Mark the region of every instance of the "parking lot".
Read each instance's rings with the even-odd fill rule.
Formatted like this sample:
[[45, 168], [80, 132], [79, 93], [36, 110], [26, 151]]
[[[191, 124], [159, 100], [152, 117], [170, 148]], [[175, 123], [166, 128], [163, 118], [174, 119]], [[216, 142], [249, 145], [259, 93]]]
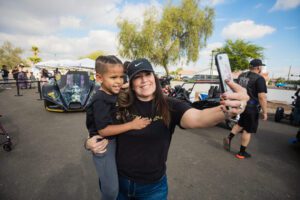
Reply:
[[[298, 127], [291, 126], [286, 123], [275, 123], [271, 116], [269, 121], [265, 122], [261, 121], [258, 134], [254, 135], [248, 150], [253, 154], [253, 158], [245, 160], [239, 160], [234, 157], [239, 148], [239, 136], [233, 139], [233, 152], [224, 151], [222, 145], [222, 138], [229, 134], [229, 130], [221, 126], [206, 129], [184, 130], [177, 128], [174, 134], [167, 163], [167, 171], [169, 186], [169, 199], [176, 200], [215, 199], [245, 200], [262, 199], [300, 199], [299, 189], [300, 177], [300, 144], [293, 145], [288, 143], [288, 139], [296, 135]], [[92, 162], [90, 153], [83, 148], [83, 141], [88, 135], [85, 125], [85, 113], [53, 113], [45, 111], [43, 104], [35, 90], [21, 90], [22, 96], [15, 96], [16, 90], [0, 90], [0, 112], [3, 116], [0, 120], [12, 138], [13, 149], [10, 153], [0, 149], [0, 199], [7, 200], [36, 199], [51, 200], [63, 199], [82, 200], [96, 200], [100, 197], [95, 169]]]

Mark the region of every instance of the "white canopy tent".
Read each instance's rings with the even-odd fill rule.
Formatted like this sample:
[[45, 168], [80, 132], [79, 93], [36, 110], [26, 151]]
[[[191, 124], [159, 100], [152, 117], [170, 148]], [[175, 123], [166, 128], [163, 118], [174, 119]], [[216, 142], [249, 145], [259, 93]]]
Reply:
[[95, 68], [95, 60], [94, 60], [87, 58], [83, 58], [85, 59], [73, 60], [66, 59], [58, 60], [52, 60], [40, 62], [35, 64], [31, 69], [36, 76], [40, 76], [39, 75], [40, 70], [44, 68], [48, 70], [48, 71], [52, 71], [56, 69], [57, 68], [63, 72], [64, 73], [69, 70], [81, 70], [91, 72], [93, 72]]
[[34, 67], [39, 68], [44, 68], [53, 69], [57, 68], [68, 69], [86, 69], [93, 70], [95, 66], [95, 60], [94, 60], [87, 58], [83, 58], [85, 59], [73, 60], [64, 59], [62, 60], [52, 60], [41, 62], [35, 64]]

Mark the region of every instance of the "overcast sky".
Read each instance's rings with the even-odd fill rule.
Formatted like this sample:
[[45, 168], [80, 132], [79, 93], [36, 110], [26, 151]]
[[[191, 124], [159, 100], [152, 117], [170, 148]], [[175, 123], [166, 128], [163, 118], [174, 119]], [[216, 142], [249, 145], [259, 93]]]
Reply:
[[[116, 21], [120, 17], [139, 22], [145, 10], [154, 5], [160, 12], [167, 1], [156, 0], [150, 1], [124, 0], [90, 0], [86, 1], [72, 0], [53, 0], [49, 1], [37, 0], [0, 0], [0, 45], [5, 41], [9, 41], [15, 46], [21, 47], [24, 51], [23, 58], [27, 57], [31, 54], [30, 49], [32, 45], [38, 46], [41, 52], [40, 57], [45, 61], [53, 59], [75, 59], [96, 50], [101, 50], [109, 54], [117, 54], [117, 42], [116, 38], [118, 31]], [[183, 61], [173, 68], [179, 67], [190, 68], [197, 70], [209, 67], [211, 50], [224, 44], [226, 39], [243, 39], [259, 45], [265, 48], [265, 61], [271, 77], [286, 76], [291, 65], [291, 74], [300, 75], [300, 0], [203, 0], [201, 5], [208, 5], [214, 7], [216, 11], [215, 27], [213, 35], [208, 41], [207, 47], [199, 52], [200, 56], [199, 61], [186, 66]], [[175, 0], [175, 4], [181, 1]]]

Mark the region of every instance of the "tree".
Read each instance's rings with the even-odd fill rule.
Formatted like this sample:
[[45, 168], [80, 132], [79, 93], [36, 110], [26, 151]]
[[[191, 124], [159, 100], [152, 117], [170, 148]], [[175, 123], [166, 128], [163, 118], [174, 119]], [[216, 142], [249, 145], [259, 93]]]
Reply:
[[285, 83], [286, 82], [285, 78], [281, 77], [280, 77], [278, 78], [277, 78], [275, 83], [277, 84], [278, 83]]
[[11, 68], [17, 65], [22, 62], [21, 53], [22, 55], [23, 51], [22, 49], [18, 47], [14, 47], [9, 41], [5, 41], [1, 47], [0, 48], [0, 64], [1, 66], [4, 65], [8, 66], [8, 68]]
[[34, 64], [35, 64], [42, 61], [42, 60], [39, 56], [38, 58], [38, 53], [40, 52], [38, 47], [36, 46], [32, 46], [31, 49], [32, 53], [33, 51], [33, 56], [27, 58]]
[[218, 52], [227, 53], [229, 58], [232, 71], [236, 71], [248, 69], [249, 67], [249, 62], [251, 59], [258, 58], [263, 59], [264, 56], [263, 53], [264, 48], [259, 46], [243, 40], [239, 40], [233, 41], [228, 39], [223, 47], [215, 50], [214, 52]]
[[122, 19], [117, 23], [120, 30], [118, 37], [119, 37], [119, 54], [124, 57], [131, 59], [134, 59], [140, 57], [147, 57], [153, 64], [163, 66], [168, 76], [169, 73], [168, 66], [177, 62], [182, 57], [186, 58], [187, 62], [193, 61], [197, 61], [200, 49], [206, 45], [207, 38], [212, 35], [213, 28], [214, 10], [207, 7], [203, 9], [199, 8], [197, 0], [182, 0], [181, 5], [176, 7], [170, 4], [164, 8], [161, 19], [158, 19], [157, 12], [153, 9], [147, 10], [144, 14], [143, 24], [140, 26], [137, 24]]
[[178, 68], [174, 71], [172, 71], [168, 74], [172, 75], [177, 79], [181, 78], [180, 77], [180, 72], [184, 69], [182, 68]]
[[99, 50], [95, 50], [97, 51], [94, 51], [87, 55], [80, 57], [81, 59], [84, 58], [89, 58], [93, 60], [96, 60], [98, 56], [99, 58], [100, 55], [104, 55], [104, 52]]

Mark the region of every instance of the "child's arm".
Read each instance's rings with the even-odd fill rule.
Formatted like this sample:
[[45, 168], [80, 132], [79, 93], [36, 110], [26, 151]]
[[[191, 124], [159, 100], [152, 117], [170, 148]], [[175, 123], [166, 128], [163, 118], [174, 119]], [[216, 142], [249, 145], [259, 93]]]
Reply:
[[150, 119], [137, 117], [135, 119], [129, 122], [123, 124], [117, 125], [109, 125], [104, 128], [100, 130], [98, 130], [98, 134], [105, 137], [106, 136], [111, 136], [120, 134], [126, 132], [130, 130], [137, 130], [145, 128], [145, 127], [151, 123]]

